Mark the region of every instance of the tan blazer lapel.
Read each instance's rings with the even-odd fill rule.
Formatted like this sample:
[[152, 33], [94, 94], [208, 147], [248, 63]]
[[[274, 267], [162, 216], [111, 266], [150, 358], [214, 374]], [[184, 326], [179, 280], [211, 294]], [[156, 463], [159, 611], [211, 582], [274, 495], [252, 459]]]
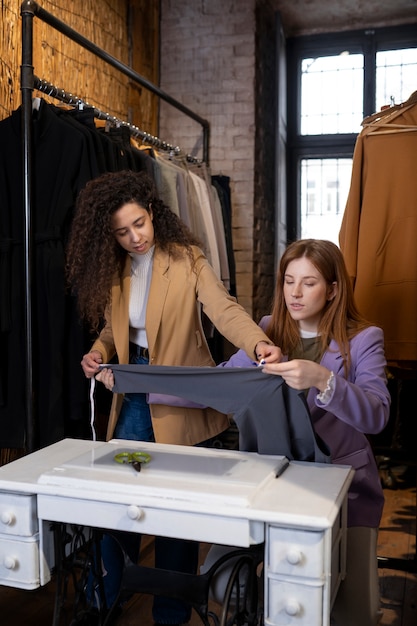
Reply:
[[152, 355], [157, 338], [170, 280], [168, 276], [168, 272], [170, 260], [169, 254], [156, 247], [154, 256], [151, 282], [146, 315], [146, 326], [148, 345]]

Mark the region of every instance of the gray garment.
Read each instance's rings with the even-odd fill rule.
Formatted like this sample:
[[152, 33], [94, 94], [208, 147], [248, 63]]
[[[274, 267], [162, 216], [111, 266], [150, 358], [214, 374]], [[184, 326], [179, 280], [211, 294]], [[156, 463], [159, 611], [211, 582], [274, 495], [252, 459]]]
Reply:
[[313, 428], [309, 411], [303, 393], [289, 387], [280, 376], [266, 374], [256, 368], [234, 368], [154, 366], [140, 365], [113, 365], [112, 369], [115, 377], [115, 384], [113, 391], [117, 393], [155, 393], [176, 395], [211, 407], [227, 414], [233, 414], [239, 430], [239, 446], [241, 450], [263, 454], [282, 455], [291, 460], [297, 460], [328, 463], [330, 459], [329, 452], [324, 443], [319, 440]]

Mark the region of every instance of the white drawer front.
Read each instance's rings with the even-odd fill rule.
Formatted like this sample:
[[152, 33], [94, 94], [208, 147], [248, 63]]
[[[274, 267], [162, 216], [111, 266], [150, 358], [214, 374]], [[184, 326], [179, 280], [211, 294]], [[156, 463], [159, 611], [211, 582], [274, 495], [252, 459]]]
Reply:
[[323, 551], [324, 533], [305, 530], [284, 529], [270, 526], [269, 531], [268, 565], [271, 572], [288, 575], [303, 576], [313, 578], [322, 577], [324, 570], [324, 558]]
[[40, 585], [39, 554], [39, 537], [36, 535], [30, 538], [14, 539], [5, 538], [4, 536], [0, 537], [0, 584], [23, 589], [37, 589]]
[[58, 496], [38, 495], [38, 514], [40, 519], [108, 529], [114, 529], [147, 534], [157, 535], [245, 547], [260, 543], [264, 540], [264, 524], [250, 522], [249, 520], [224, 517], [217, 515], [212, 516], [199, 513], [157, 509], [142, 506], [134, 503], [127, 505], [85, 500], [73, 498], [62, 498]]
[[284, 625], [287, 626], [322, 626], [323, 599], [322, 601], [323, 589], [321, 585], [305, 584], [299, 581], [292, 582], [288, 580], [282, 579], [269, 578], [267, 582], [267, 600], [265, 606], [265, 624], [276, 626]]
[[36, 508], [36, 496], [32, 495], [24, 495], [8, 493], [0, 493], [0, 533], [9, 535], [30, 536], [34, 535], [38, 530], [38, 526]]

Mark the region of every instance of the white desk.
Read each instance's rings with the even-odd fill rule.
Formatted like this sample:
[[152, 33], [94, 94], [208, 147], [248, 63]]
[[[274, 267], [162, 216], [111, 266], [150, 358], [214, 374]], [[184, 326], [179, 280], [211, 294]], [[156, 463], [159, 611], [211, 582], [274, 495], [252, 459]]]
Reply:
[[[49, 582], [53, 561], [49, 521], [191, 539], [204, 542], [244, 547], [265, 542], [265, 623], [269, 625], [328, 626], [331, 607], [344, 569], [347, 491], [354, 473], [349, 467], [292, 462], [287, 466], [286, 459], [241, 452], [116, 440], [107, 443], [66, 439], [0, 468], [0, 584], [25, 589], [34, 589]], [[113, 455], [123, 450], [144, 450], [151, 454], [152, 460], [138, 474], [131, 466], [116, 464]]]

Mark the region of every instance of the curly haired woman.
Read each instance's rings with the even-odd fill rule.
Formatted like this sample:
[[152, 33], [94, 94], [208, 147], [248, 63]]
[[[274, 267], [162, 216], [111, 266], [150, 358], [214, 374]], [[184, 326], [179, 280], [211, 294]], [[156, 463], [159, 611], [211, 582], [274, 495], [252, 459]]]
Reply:
[[[253, 358], [277, 363], [282, 353], [222, 285], [200, 248], [199, 243], [182, 222], [158, 197], [152, 179], [145, 174], [125, 170], [106, 174], [89, 182], [79, 195], [68, 247], [68, 280], [77, 296], [80, 313], [94, 331], [98, 331], [104, 319], [104, 325], [90, 351], [84, 355], [81, 365], [88, 379], [98, 374], [100, 363], [108, 363], [116, 355], [120, 363], [147, 363], [158, 365], [215, 366], [202, 327], [201, 308], [222, 335]], [[145, 394], [115, 395], [109, 417], [107, 438], [131, 439], [190, 445], [200, 444], [228, 428], [229, 424], [226, 416], [212, 409], [171, 407], [160, 405], [148, 405]], [[197, 565], [197, 546], [159, 538], [156, 544], [156, 567], [194, 573]], [[179, 602], [157, 597], [154, 604], [154, 618], [156, 623], [177, 624], [188, 622], [190, 610]], [[106, 589], [108, 603], [112, 602], [119, 588], [116, 575], [113, 590]]]

